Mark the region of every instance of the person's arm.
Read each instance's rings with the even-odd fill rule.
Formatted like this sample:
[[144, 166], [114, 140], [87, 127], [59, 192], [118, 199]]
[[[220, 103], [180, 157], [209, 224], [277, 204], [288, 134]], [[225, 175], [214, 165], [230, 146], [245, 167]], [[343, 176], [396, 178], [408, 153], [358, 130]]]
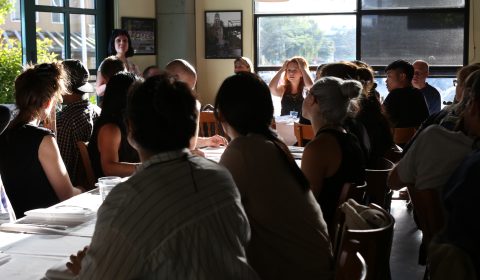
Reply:
[[211, 137], [198, 137], [196, 145], [196, 148], [209, 147], [218, 147], [222, 145], [225, 146], [227, 146], [228, 142], [226, 138], [222, 136], [218, 135], [215, 135]]
[[99, 70], [97, 73], [97, 75], [95, 88], [96, 90], [96, 94], [99, 96], [103, 96], [105, 91], [107, 81], [103, 76]]
[[304, 66], [301, 65], [298, 60], [296, 60], [299, 68], [301, 71], [304, 83], [306, 88], [309, 89], [313, 86], [313, 81], [310, 74], [309, 69]]
[[389, 174], [388, 177], [387, 182], [387, 186], [391, 188], [389, 189], [395, 190], [399, 190], [407, 186], [407, 182], [403, 182], [398, 173], [398, 169], [396, 165]]
[[286, 60], [280, 70], [276, 73], [272, 79], [269, 84], [269, 88], [272, 95], [282, 97], [284, 93], [284, 86], [281, 84], [279, 85], [280, 78], [282, 77], [282, 74], [284, 74], [287, 66], [287, 62]]
[[54, 137], [50, 135], [46, 135], [43, 139], [40, 145], [38, 153], [39, 160], [44, 171], [49, 181], [57, 196], [61, 201], [65, 200], [82, 192], [82, 190], [78, 188], [72, 186], [70, 179], [65, 166], [61, 157], [58, 146]]
[[301, 169], [304, 173], [310, 184], [311, 190], [316, 198], [321, 192], [325, 178], [334, 174], [339, 167], [341, 162], [341, 152], [340, 147], [333, 136], [327, 134], [323, 134], [318, 138], [309, 143], [305, 148], [302, 156]]
[[101, 127], [98, 133], [97, 140], [98, 144], [98, 148], [100, 155], [100, 160], [102, 169], [105, 176], [117, 176], [124, 177], [132, 175], [135, 172], [137, 163], [119, 162], [119, 156], [118, 151], [120, 147], [121, 143], [121, 131], [116, 125], [112, 124], [106, 124]]

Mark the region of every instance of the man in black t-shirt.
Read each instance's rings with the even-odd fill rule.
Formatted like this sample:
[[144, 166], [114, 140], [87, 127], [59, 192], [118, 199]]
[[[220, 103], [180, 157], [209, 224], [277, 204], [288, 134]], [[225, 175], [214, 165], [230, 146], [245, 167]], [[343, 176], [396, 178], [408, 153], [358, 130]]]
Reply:
[[388, 65], [385, 70], [387, 75], [386, 85], [389, 93], [384, 102], [383, 106], [391, 123], [394, 128], [411, 127], [418, 127], [429, 115], [428, 107], [422, 93], [417, 89], [413, 87], [411, 82], [414, 74], [414, 68], [410, 63], [404, 60], [397, 60]]

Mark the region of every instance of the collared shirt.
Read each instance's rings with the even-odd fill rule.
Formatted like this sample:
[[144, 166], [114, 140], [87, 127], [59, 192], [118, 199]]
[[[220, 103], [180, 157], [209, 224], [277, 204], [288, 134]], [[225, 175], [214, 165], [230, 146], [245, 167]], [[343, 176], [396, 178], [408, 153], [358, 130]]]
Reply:
[[192, 156], [187, 149], [156, 154], [141, 166], [137, 172], [127, 181], [118, 185], [108, 196], [100, 208], [94, 234], [89, 251], [82, 263], [82, 269], [78, 279], [258, 279], [255, 273], [246, 261], [244, 248], [249, 238], [250, 231], [248, 221], [240, 202], [240, 197], [230, 173], [215, 163], [200, 157]]
[[93, 124], [100, 114], [100, 110], [97, 106], [93, 105], [87, 100], [81, 100], [72, 103], [66, 106], [57, 114], [57, 134], [56, 136], [60, 152], [72, 182], [76, 184], [76, 176], [78, 164], [80, 163], [78, 149], [77, 151], [76, 142], [78, 141], [89, 142], [93, 128]]

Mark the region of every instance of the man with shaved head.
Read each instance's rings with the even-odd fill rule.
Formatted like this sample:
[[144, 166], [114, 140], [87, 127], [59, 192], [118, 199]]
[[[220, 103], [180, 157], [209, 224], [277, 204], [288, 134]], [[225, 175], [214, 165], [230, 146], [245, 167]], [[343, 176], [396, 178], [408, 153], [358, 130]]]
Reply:
[[414, 71], [414, 75], [412, 81], [412, 85], [416, 88], [420, 90], [425, 98], [428, 108], [430, 116], [431, 115], [441, 110], [441, 98], [438, 90], [426, 82], [426, 80], [429, 74], [429, 67], [428, 63], [422, 60], [418, 60], [413, 63]]

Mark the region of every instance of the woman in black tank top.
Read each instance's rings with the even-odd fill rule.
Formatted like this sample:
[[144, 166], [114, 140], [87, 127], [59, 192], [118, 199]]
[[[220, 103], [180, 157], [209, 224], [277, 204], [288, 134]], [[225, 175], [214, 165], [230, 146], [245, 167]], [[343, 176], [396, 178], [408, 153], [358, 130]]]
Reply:
[[313, 81], [310, 75], [307, 61], [303, 57], [297, 56], [285, 61], [282, 67], [275, 75], [269, 83], [269, 87], [272, 95], [281, 97], [281, 115], [289, 115], [291, 110], [298, 112], [298, 116], [302, 119], [302, 114], [303, 92], [313, 85]]
[[313, 192], [322, 209], [327, 225], [331, 225], [342, 187], [346, 183], [364, 184], [365, 176], [365, 165], [362, 151], [355, 136], [345, 131], [341, 124], [343, 120], [347, 115], [347, 111], [352, 99], [358, 97], [363, 87], [358, 81], [350, 80], [345, 81], [334, 77], [324, 77], [316, 82], [305, 99], [303, 105], [304, 116], [312, 122], [313, 129], [316, 133], [316, 137], [305, 147], [302, 160], [302, 169], [309, 181]]

